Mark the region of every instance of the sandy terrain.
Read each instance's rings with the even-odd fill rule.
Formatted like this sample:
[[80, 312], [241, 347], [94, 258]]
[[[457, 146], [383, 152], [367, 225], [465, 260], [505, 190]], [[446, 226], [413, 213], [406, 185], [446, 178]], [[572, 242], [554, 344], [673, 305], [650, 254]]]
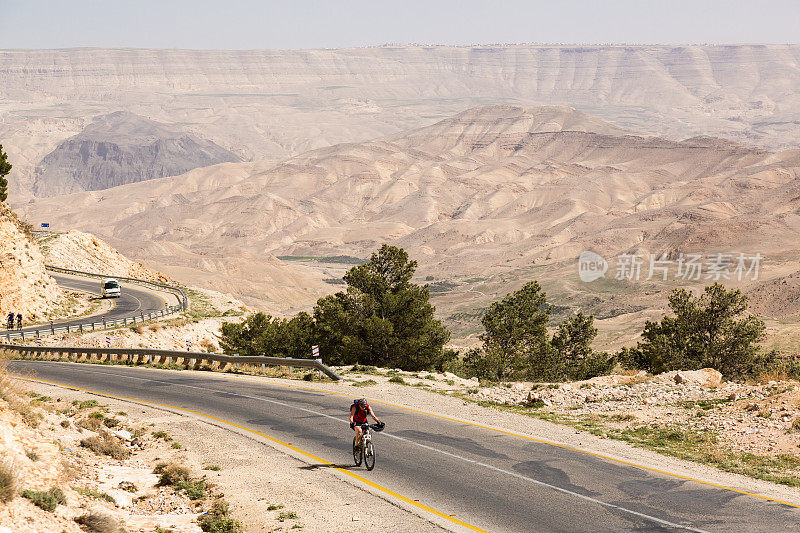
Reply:
[[[437, 310], [462, 346], [474, 342], [482, 310], [495, 300], [534, 277], [542, 284], [561, 319], [576, 308], [596, 315], [601, 332], [597, 347], [610, 350], [633, 341], [645, 322], [664, 312], [668, 291], [675, 286], [702, 287], [716, 280], [710, 265], [721, 256], [719, 280], [753, 294], [757, 312], [796, 324], [799, 313], [784, 285], [800, 268], [795, 251], [800, 248], [796, 209], [800, 155], [793, 151], [774, 153], [712, 138], [695, 138], [679, 142], [633, 134], [572, 108], [491, 106], [472, 109], [429, 126], [375, 141], [334, 146], [305, 153], [277, 165], [227, 164], [105, 191], [38, 200], [20, 207], [32, 222], [48, 216], [57, 227], [77, 227], [96, 232], [123, 253], [185, 282], [228, 292], [256, 308], [288, 314], [310, 307], [320, 295], [340, 289], [341, 273], [354, 260], [365, 259], [384, 242], [403, 246], [419, 264], [417, 282], [429, 283]], [[577, 258], [589, 249], [609, 260], [606, 276], [589, 284], [578, 278]], [[678, 278], [679, 255], [700, 254], [701, 275]], [[634, 254], [639, 260], [638, 280], [625, 269], [620, 254]], [[667, 272], [650, 271], [650, 255], [668, 260]], [[758, 280], [749, 268], [759, 253]], [[745, 268], [737, 273], [739, 253]]]

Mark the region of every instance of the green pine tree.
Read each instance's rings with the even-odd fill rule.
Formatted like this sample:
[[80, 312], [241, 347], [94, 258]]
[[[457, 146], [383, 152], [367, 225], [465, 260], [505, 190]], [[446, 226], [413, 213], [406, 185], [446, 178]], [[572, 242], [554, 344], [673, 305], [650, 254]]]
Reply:
[[7, 194], [8, 180], [4, 177], [8, 175], [12, 168], [12, 165], [8, 162], [7, 158], [7, 154], [3, 150], [2, 144], [0, 147], [0, 202], [5, 202], [7, 199]]

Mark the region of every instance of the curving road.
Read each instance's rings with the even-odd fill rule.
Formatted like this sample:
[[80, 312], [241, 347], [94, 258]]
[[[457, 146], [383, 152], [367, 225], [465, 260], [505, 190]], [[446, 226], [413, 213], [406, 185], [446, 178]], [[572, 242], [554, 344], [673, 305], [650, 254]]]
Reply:
[[[133, 285], [123, 284], [120, 298], [112, 299], [113, 307], [106, 312], [68, 320], [53, 321], [56, 326], [88, 324], [101, 321], [103, 316], [109, 321], [117, 319], [137, 317], [142, 313], [147, 313], [163, 309], [167, 306], [164, 298], [153, 292]], [[93, 294], [99, 299], [101, 295], [101, 280], [54, 274], [50, 274], [62, 288], [76, 290]], [[23, 327], [25, 333], [33, 332], [48, 328], [50, 323]], [[5, 324], [3, 319], [0, 335], [5, 331]]]
[[346, 395], [305, 389], [297, 385], [281, 385], [199, 373], [33, 361], [14, 361], [8, 365], [12, 371], [52, 382], [131, 399], [137, 399], [191, 411], [292, 446], [295, 452], [302, 451], [311, 468], [341, 466], [340, 473], [361, 479], [388, 498], [404, 505], [427, 506], [437, 521], [456, 530], [542, 532], [649, 531], [779, 532], [800, 530], [800, 508], [778, 503], [730, 490], [664, 474], [475, 425], [387, 405], [376, 405], [380, 417], [387, 422], [387, 430], [375, 437], [378, 459], [376, 470], [353, 469], [347, 416], [350, 400]]

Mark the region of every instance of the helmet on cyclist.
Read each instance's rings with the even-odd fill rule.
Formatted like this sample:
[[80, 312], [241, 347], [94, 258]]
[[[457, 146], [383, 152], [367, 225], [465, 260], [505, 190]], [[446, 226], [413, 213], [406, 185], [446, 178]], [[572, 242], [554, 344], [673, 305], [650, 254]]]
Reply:
[[356, 402], [362, 409], [366, 409], [368, 407], [368, 403], [366, 399], [367, 398], [361, 398], [356, 401]]

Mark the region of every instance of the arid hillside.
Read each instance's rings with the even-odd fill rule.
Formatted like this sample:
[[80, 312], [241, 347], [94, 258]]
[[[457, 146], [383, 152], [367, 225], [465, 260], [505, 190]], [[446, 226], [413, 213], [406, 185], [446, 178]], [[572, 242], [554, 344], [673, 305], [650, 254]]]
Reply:
[[35, 166], [62, 141], [80, 132], [95, 116], [125, 110], [184, 130], [215, 142], [246, 160], [278, 160], [341, 142], [360, 142], [427, 125], [477, 105], [508, 104], [527, 106], [568, 105], [632, 131], [679, 140], [702, 134], [722, 137], [752, 146], [787, 150], [800, 144], [800, 45], [670, 46], [515, 46], [459, 47], [432, 46], [378, 47], [361, 49], [284, 51], [142, 50], [110, 50], [88, 49], [0, 51], [0, 137], [14, 164], [12, 201], [21, 201], [32, 195]]
[[[156, 266], [177, 279], [229, 291], [255, 306], [268, 286], [283, 286], [285, 298], [269, 298], [287, 310], [309, 304], [316, 293], [293, 276], [317, 275], [334, 283], [345, 267], [340, 257], [365, 258], [384, 241], [401, 245], [420, 261], [419, 279], [429, 282], [441, 312], [464, 337], [474, 333], [481, 308], [528, 279], [540, 279], [559, 307], [588, 309], [613, 326], [616, 320], [631, 328], [664, 308], [665, 290], [678, 284], [701, 285], [712, 282], [706, 271], [696, 278], [673, 279], [680, 254], [700, 254], [704, 263], [722, 253], [728, 283], [759, 291], [758, 304], [772, 316], [792, 315], [791, 309], [772, 304], [783, 296], [770, 286], [799, 269], [800, 153], [793, 151], [775, 153], [704, 136], [680, 142], [632, 134], [571, 108], [492, 106], [472, 109], [433, 125], [375, 141], [338, 145], [309, 152], [275, 165], [227, 164], [194, 171], [182, 176], [129, 185], [107, 191], [36, 200], [22, 210], [33, 224], [49, 216], [55, 227], [91, 229], [130, 256]], [[577, 257], [589, 249], [608, 259], [610, 270], [604, 278], [588, 284], [578, 278]], [[627, 272], [618, 280], [619, 254], [635, 254], [642, 263], [638, 281]], [[649, 254], [672, 261], [673, 273], [648, 278]], [[758, 276], [751, 270], [736, 273], [738, 253], [750, 258], [761, 255]]]
[[42, 159], [36, 169], [34, 192], [37, 196], [53, 196], [88, 190], [100, 190], [129, 183], [182, 174], [195, 168], [226, 162], [235, 162], [240, 160], [237, 156], [211, 142], [128, 112], [118, 111], [95, 119], [77, 135], [66, 139]]
[[93, 235], [74, 230], [66, 233], [41, 235], [36, 240], [36, 244], [43, 255], [47, 265], [85, 272], [100, 274], [111, 277], [128, 277], [153, 281], [163, 283], [173, 283], [175, 282], [163, 274], [149, 269], [139, 263], [132, 261], [104, 242]]
[[43, 257], [31, 236], [26, 233], [26, 229], [15, 214], [0, 202], [0, 328], [5, 329], [8, 312], [21, 313], [27, 325], [33, 319], [41, 320], [47, 317], [54, 317], [66, 310], [62, 308], [66, 302], [65, 295], [56, 283], [45, 271]]

